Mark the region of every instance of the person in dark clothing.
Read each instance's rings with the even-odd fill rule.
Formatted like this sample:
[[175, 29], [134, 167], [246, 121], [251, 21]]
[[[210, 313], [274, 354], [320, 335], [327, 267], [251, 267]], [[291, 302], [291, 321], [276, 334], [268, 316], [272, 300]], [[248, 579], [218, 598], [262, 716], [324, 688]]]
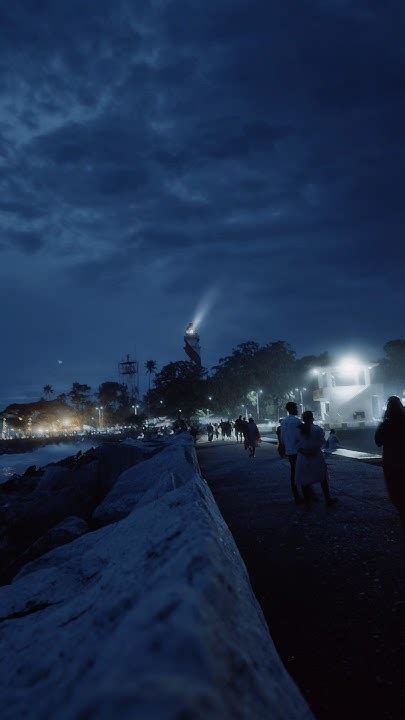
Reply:
[[219, 424], [220, 429], [221, 433], [221, 439], [224, 439], [225, 437], [225, 433], [226, 423], [221, 419], [220, 423]]
[[207, 426], [207, 431], [208, 441], [211, 442], [213, 441], [214, 429], [213, 425], [210, 422]]
[[235, 421], [234, 426], [235, 434], [237, 442], [238, 443], [243, 441], [243, 424], [242, 415], [240, 415]]
[[395, 396], [391, 396], [388, 400], [383, 422], [378, 427], [375, 434], [375, 441], [378, 447], [383, 447], [383, 466], [384, 476], [388, 493], [393, 503], [399, 512], [401, 524], [405, 529], [405, 410], [399, 397]]
[[246, 420], [242, 418], [241, 425], [242, 437], [243, 435], [244, 449], [247, 450], [248, 448], [248, 440], [247, 433], [249, 425], [249, 424]]
[[246, 434], [247, 446], [249, 450], [249, 455], [252, 459], [255, 455], [257, 444], [260, 439], [260, 434], [257, 426], [252, 417], [250, 417], [247, 426]]

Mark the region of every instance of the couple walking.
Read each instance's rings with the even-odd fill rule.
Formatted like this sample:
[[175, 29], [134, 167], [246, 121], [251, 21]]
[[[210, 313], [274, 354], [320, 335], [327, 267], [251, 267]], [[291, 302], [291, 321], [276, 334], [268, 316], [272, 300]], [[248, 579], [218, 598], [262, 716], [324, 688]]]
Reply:
[[322, 451], [325, 444], [325, 436], [322, 428], [314, 424], [313, 412], [307, 410], [303, 413], [302, 420], [298, 418], [298, 411], [297, 404], [289, 401], [285, 406], [288, 413], [287, 417], [283, 419], [278, 430], [279, 442], [279, 454], [283, 457], [287, 456], [290, 464], [291, 474], [291, 487], [294, 499], [297, 504], [305, 503], [308, 505], [313, 501], [317, 499], [312, 486], [317, 483], [321, 485], [326, 504], [330, 506], [336, 503], [336, 498], [331, 498], [329, 488], [326, 463]]

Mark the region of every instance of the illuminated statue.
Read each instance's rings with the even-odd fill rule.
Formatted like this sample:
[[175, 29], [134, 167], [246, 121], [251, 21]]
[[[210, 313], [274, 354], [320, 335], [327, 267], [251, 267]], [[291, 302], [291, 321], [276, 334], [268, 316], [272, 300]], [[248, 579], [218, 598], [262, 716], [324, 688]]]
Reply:
[[185, 334], [184, 339], [185, 344], [184, 349], [190, 361], [197, 365], [197, 366], [201, 367], [201, 356], [200, 339], [195, 327], [192, 322], [187, 325]]

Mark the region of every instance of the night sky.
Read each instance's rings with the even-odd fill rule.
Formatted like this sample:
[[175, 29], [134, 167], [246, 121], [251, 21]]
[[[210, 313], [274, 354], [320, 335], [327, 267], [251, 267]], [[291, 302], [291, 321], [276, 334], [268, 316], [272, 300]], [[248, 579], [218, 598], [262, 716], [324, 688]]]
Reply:
[[404, 283], [405, 57], [403, 34], [405, 15], [404, 1], [290, 0], [138, 0], [134, 1], [23, 0], [2, 4], [0, 11], [0, 219], [0, 303], [1, 323], [0, 402], [38, 396], [46, 382], [61, 391], [75, 380], [93, 385], [116, 376], [118, 360], [127, 352], [162, 363], [183, 358], [182, 339], [184, 329], [202, 303], [210, 306], [200, 329], [204, 364], [209, 367], [240, 341], [287, 339], [300, 354], [338, 349], [365, 352], [376, 358], [387, 340], [404, 336], [405, 318]]

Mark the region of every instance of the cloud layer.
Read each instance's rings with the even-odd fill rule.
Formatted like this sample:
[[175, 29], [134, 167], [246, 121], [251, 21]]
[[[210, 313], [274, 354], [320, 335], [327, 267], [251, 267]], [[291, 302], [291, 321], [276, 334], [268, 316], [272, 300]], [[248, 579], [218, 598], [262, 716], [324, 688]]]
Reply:
[[5, 352], [0, 360], [4, 386], [41, 387], [46, 382], [62, 383], [54, 363], [63, 354], [65, 379], [96, 382], [104, 375], [114, 375], [120, 354], [128, 351], [163, 362], [181, 356], [182, 329], [210, 288], [216, 288], [217, 303], [203, 326], [206, 364], [211, 364], [234, 343], [250, 338], [261, 340], [288, 338], [301, 352], [355, 344], [377, 348], [388, 338], [403, 333], [404, 206], [402, 188], [405, 159], [403, 138], [405, 53], [401, 33], [405, 12], [402, 4], [336, 0], [287, 0], [283, 3], [254, 0], [161, 0], [133, 2], [104, 0], [94, 3], [25, 0], [0, 9], [0, 294]]

